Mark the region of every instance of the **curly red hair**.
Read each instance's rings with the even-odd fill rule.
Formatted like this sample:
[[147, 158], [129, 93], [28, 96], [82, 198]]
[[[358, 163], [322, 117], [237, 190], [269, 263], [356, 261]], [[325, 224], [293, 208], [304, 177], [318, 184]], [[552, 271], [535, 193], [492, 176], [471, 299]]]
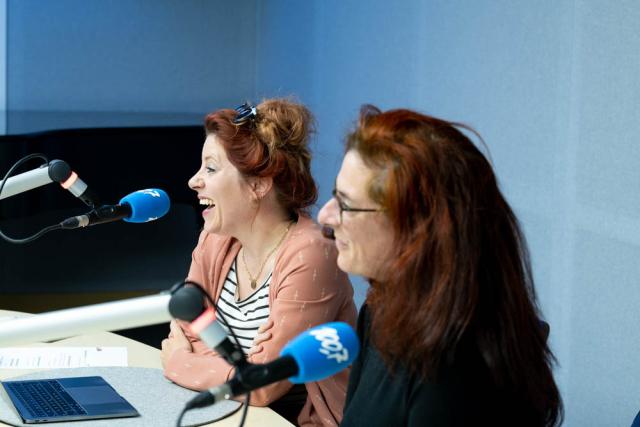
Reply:
[[227, 109], [219, 110], [206, 116], [205, 127], [207, 134], [215, 134], [221, 142], [229, 160], [243, 175], [248, 176], [273, 178], [278, 201], [289, 213], [292, 218], [301, 213], [308, 214], [307, 208], [317, 201], [317, 188], [311, 173], [311, 153], [308, 145], [314, 123], [313, 116], [306, 107], [285, 99], [273, 99], [264, 101], [257, 106], [257, 117], [253, 120], [249, 120], [237, 126], [233, 121], [237, 114], [235, 110]]

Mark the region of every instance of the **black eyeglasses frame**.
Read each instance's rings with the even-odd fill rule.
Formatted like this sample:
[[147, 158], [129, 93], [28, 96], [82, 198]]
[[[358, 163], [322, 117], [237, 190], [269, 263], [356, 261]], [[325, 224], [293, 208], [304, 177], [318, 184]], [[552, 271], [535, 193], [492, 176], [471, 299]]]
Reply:
[[343, 222], [343, 212], [381, 212], [385, 209], [362, 208], [355, 208], [349, 207], [344, 205], [344, 203], [338, 194], [335, 188], [332, 190], [332, 195], [333, 199], [335, 199], [339, 209], [340, 213], [340, 224], [344, 223]]

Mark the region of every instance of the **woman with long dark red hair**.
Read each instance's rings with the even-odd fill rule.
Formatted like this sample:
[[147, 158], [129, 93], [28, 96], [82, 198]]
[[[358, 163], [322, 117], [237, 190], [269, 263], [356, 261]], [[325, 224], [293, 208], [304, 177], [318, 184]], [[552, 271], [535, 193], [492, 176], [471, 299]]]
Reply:
[[[335, 247], [322, 237], [320, 227], [309, 218], [308, 207], [316, 201], [317, 189], [310, 170], [311, 158], [309, 141], [313, 126], [312, 114], [303, 105], [284, 99], [269, 99], [255, 106], [244, 105], [236, 109], [224, 109], [209, 114], [205, 120], [206, 137], [202, 152], [201, 166], [189, 182], [203, 207], [204, 227], [192, 257], [188, 280], [201, 284], [211, 295], [217, 312], [228, 322], [227, 327], [237, 336], [249, 362], [264, 363], [274, 360], [288, 341], [310, 327], [332, 321], [341, 321], [355, 324], [356, 312], [351, 285], [346, 274], [337, 268]], [[252, 392], [251, 405], [269, 406], [294, 423], [319, 426], [336, 426], [340, 423], [349, 372], [342, 372], [324, 380], [296, 386], [287, 381], [281, 381]], [[202, 390], [225, 383], [233, 374], [233, 367], [196, 337], [172, 321], [170, 335], [162, 344], [161, 358], [166, 378], [186, 388]]]
[[465, 126], [406, 110], [381, 111], [371, 106], [364, 106], [356, 129], [348, 136], [345, 156], [332, 197], [319, 212], [319, 222], [333, 229], [340, 269], [367, 277], [371, 286], [357, 324], [363, 346], [350, 376], [343, 426], [462, 426], [479, 425], [502, 426], [549, 426], [561, 424], [562, 402], [550, 368], [554, 360], [539, 318], [526, 244], [515, 215], [501, 193], [490, 163], [461, 130], [473, 131]]

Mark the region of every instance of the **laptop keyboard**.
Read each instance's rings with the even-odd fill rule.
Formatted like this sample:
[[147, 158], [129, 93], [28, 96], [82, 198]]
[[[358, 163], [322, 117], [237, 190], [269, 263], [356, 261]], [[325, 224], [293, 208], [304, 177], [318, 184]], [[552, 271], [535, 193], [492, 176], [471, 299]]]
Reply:
[[88, 414], [62, 387], [56, 380], [38, 380], [38, 381], [18, 382], [7, 384], [20, 400], [32, 413], [36, 417], [54, 417], [78, 415]]

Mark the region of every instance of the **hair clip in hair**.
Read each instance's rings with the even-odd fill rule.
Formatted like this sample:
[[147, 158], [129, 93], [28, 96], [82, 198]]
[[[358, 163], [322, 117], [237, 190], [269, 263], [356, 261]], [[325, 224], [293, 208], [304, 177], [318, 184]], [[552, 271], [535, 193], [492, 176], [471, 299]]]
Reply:
[[234, 109], [237, 113], [236, 117], [232, 121], [235, 125], [240, 125], [248, 121], [254, 122], [257, 117], [257, 108], [248, 103], [245, 103], [240, 106]]

